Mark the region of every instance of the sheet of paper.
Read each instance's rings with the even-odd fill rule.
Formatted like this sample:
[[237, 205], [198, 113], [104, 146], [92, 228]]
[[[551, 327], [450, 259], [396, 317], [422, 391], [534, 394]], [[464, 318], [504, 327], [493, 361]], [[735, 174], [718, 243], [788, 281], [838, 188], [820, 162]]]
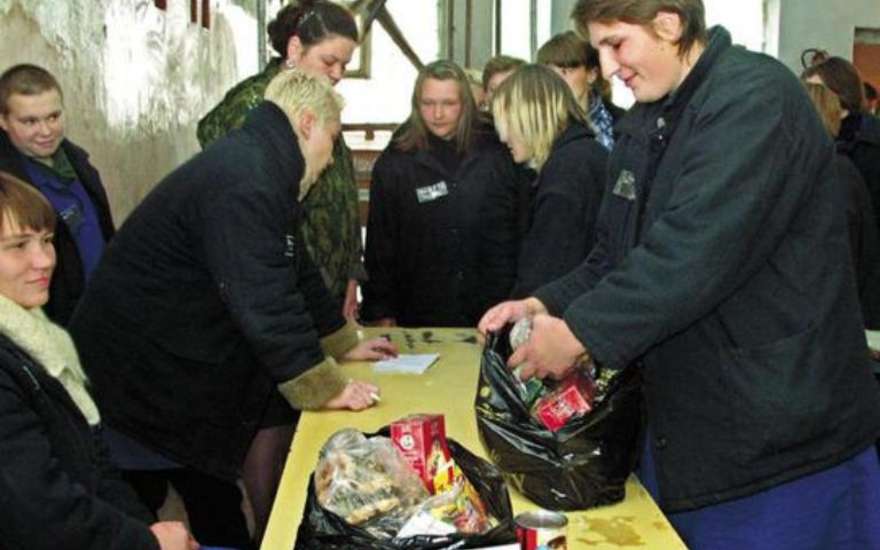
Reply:
[[867, 330], [865, 331], [868, 344], [869, 347], [876, 350], [880, 350], [880, 331]]
[[438, 358], [440, 354], [400, 354], [395, 358], [379, 361], [374, 364], [374, 372], [384, 374], [423, 374]]

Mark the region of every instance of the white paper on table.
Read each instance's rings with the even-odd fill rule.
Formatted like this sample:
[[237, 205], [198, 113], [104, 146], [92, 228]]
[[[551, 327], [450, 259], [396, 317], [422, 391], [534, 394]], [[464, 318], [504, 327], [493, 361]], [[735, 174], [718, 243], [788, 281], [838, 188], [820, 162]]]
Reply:
[[868, 345], [871, 349], [880, 350], [880, 331], [866, 330], [865, 332]]
[[439, 358], [439, 354], [401, 354], [394, 358], [385, 360], [379, 361], [374, 364], [374, 372], [382, 374], [422, 374]]

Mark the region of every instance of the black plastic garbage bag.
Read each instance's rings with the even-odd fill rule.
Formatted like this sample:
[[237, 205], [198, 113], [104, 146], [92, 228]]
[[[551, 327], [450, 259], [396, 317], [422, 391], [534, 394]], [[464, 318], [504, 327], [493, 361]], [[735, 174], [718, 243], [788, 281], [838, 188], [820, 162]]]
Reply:
[[[302, 522], [299, 527], [295, 550], [314, 549], [333, 550], [368, 549], [390, 550], [409, 549], [462, 549], [505, 544], [516, 542], [515, 528], [509, 494], [501, 472], [492, 464], [476, 456], [450, 437], [447, 441], [453, 459], [479, 494], [488, 512], [500, 523], [486, 533], [475, 535], [454, 534], [443, 536], [416, 536], [403, 539], [380, 540], [361, 527], [350, 525], [341, 517], [325, 509], [319, 504], [315, 490], [314, 473], [310, 478], [308, 494]], [[374, 435], [390, 436], [387, 426], [375, 434], [367, 434], [368, 438]]]
[[506, 362], [511, 352], [507, 331], [489, 335], [483, 352], [479, 384], [475, 404], [479, 433], [491, 459], [503, 472], [507, 480], [525, 496], [542, 507], [553, 510], [577, 510], [616, 502], [624, 499], [626, 479], [635, 466], [640, 449], [639, 436], [643, 412], [640, 371], [631, 366], [612, 378], [607, 390], [589, 414], [572, 420], [554, 434], [533, 419], [521, 398]]

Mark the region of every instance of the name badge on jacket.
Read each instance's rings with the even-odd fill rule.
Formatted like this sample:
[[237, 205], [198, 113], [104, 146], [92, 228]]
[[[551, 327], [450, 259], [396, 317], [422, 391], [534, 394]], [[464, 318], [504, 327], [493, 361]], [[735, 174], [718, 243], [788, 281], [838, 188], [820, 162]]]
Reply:
[[290, 234], [285, 234], [285, 249], [284, 256], [289, 258], [293, 258], [295, 256], [296, 240], [294, 235]]
[[417, 199], [419, 203], [426, 203], [448, 195], [448, 189], [445, 181], [441, 181], [432, 185], [418, 188], [416, 189]]
[[635, 179], [634, 174], [628, 170], [621, 170], [612, 192], [615, 195], [630, 201], [635, 200], [636, 196]]

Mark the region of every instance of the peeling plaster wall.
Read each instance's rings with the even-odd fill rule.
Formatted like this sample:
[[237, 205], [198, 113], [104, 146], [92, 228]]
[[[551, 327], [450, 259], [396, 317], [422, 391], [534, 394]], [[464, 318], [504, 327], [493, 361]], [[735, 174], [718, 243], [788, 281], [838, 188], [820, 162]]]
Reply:
[[22, 61], [42, 65], [56, 75], [64, 91], [67, 137], [87, 149], [105, 184], [118, 225], [161, 178], [199, 150], [194, 130], [198, 119], [214, 106], [234, 83], [257, 71], [256, 21], [232, 0], [213, 0], [211, 29], [190, 23], [189, 2], [170, 0], [166, 11], [156, 9], [152, 0], [0, 0], [0, 71]]

